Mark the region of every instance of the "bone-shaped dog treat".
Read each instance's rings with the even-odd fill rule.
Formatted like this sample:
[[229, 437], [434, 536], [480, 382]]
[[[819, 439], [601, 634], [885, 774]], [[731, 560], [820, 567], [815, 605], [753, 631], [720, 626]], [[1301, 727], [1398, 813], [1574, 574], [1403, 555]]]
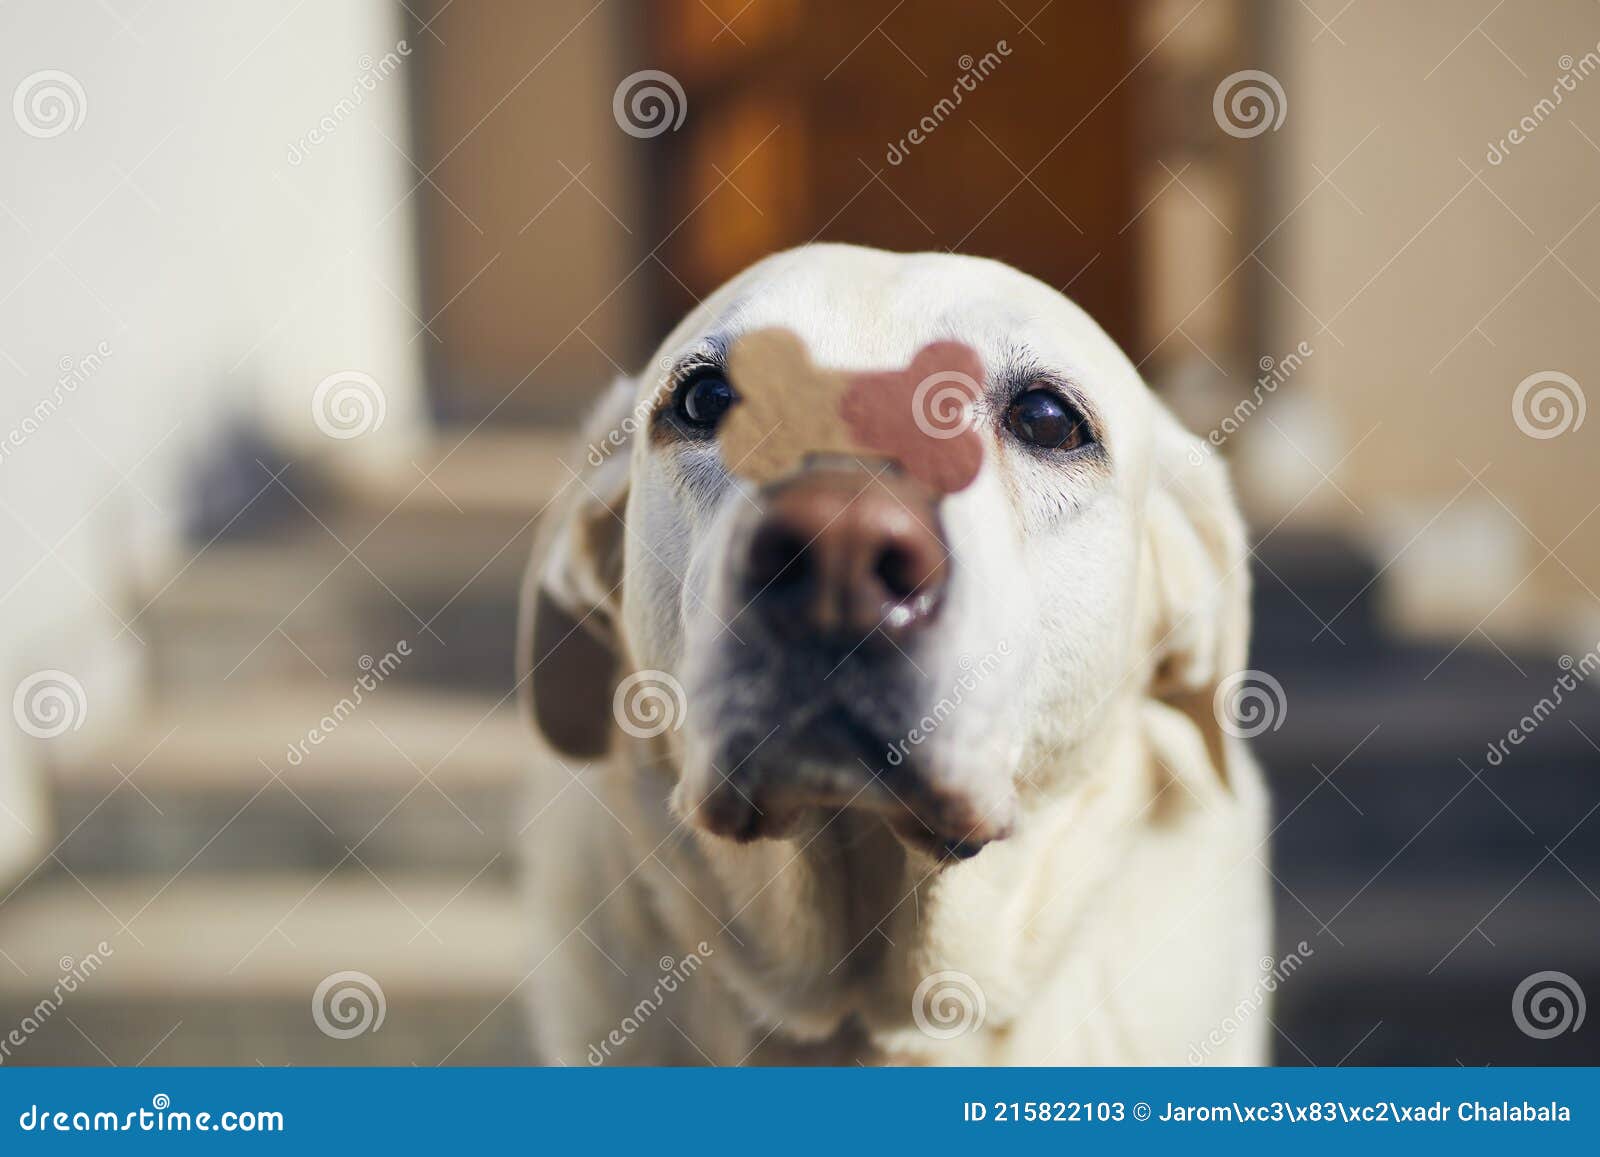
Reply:
[[981, 394], [983, 367], [974, 350], [957, 342], [940, 342], [924, 347], [905, 370], [851, 373], [817, 367], [799, 336], [783, 329], [762, 329], [742, 336], [728, 353], [729, 374], [739, 398], [726, 416], [719, 434], [722, 456], [730, 471], [762, 485], [797, 470], [810, 455], [827, 454], [890, 459], [941, 495], [967, 487], [981, 468], [982, 442], [970, 419], [972, 407]]
[[939, 342], [923, 347], [905, 370], [854, 374], [840, 409], [858, 444], [899, 462], [907, 472], [940, 494], [954, 493], [971, 484], [982, 466], [983, 442], [974, 426], [973, 409], [982, 393], [983, 366], [975, 351], [960, 342]]
[[859, 450], [839, 413], [839, 404], [850, 384], [844, 373], [815, 366], [802, 339], [791, 331], [773, 328], [754, 331], [739, 338], [728, 353], [728, 370], [739, 399], [726, 414], [719, 435], [722, 457], [730, 471], [761, 485], [797, 470], [808, 454], [855, 454]]

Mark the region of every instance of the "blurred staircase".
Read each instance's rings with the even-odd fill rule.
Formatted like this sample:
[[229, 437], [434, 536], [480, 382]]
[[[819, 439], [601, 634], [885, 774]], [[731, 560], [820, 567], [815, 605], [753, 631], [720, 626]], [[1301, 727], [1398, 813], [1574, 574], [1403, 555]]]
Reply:
[[[445, 431], [436, 452], [386, 483], [339, 489], [299, 468], [245, 478], [251, 511], [192, 559], [167, 585], [144, 593], [137, 622], [154, 676], [150, 706], [138, 719], [53, 767], [53, 854], [0, 904], [0, 1034], [31, 1017], [44, 1021], [6, 1063], [185, 1064], [513, 1063], [529, 1059], [524, 1010], [515, 992], [529, 965], [514, 883], [517, 836], [536, 806], [527, 799], [534, 749], [514, 706], [512, 660], [517, 588], [540, 507], [566, 480], [560, 439], [484, 428], [463, 441]], [[383, 993], [383, 1024], [348, 1036], [334, 1006], [339, 990], [368, 987], [336, 983], [323, 1003], [331, 1036], [313, 1018], [313, 995], [326, 977], [364, 972]], [[98, 970], [40, 1019], [37, 1002], [103, 941], [111, 948]]]
[[1512, 1016], [1512, 995], [1523, 978], [1546, 970], [1564, 971], [1600, 1000], [1600, 688], [1600, 676], [1579, 687], [1496, 767], [1487, 761], [1488, 746], [1527, 716], [1567, 671], [1555, 653], [1510, 649], [1478, 633], [1457, 646], [1400, 640], [1383, 630], [1378, 570], [1346, 543], [1279, 532], [1261, 547], [1255, 570], [1253, 668], [1269, 673], [1284, 689], [1280, 725], [1252, 740], [1272, 782], [1275, 830], [1271, 844], [1279, 955], [1306, 941], [1316, 955], [1277, 993], [1277, 1060], [1284, 1064], [1532, 1064], [1600, 1063], [1600, 1034], [1590, 1029], [1539, 1040], [1519, 1030]]

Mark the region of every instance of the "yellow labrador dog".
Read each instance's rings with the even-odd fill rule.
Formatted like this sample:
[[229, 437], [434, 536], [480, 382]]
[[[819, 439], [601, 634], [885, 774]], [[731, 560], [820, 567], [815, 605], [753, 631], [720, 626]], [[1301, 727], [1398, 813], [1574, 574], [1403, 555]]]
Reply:
[[[549, 1063], [1108, 1064], [1263, 1063], [1268, 1023], [1260, 1004], [1269, 939], [1264, 793], [1254, 761], [1213, 709], [1219, 683], [1244, 665], [1248, 637], [1246, 542], [1222, 464], [1184, 431], [1096, 322], [1050, 287], [991, 260], [816, 244], [764, 260], [716, 292], [677, 327], [639, 378], [617, 382], [591, 419], [576, 476], [547, 516], [524, 595], [520, 677], [535, 723], [551, 747], [549, 802], [528, 829], [537, 966], [529, 979], [539, 1048]], [[777, 327], [798, 335], [818, 367], [899, 369], [932, 341], [964, 342], [984, 364], [983, 394], [970, 409], [982, 440], [982, 467], [970, 485], [942, 497], [885, 462], [817, 454], [784, 478], [756, 486], [728, 469], [718, 429], [741, 400], [726, 357], [742, 334]]]

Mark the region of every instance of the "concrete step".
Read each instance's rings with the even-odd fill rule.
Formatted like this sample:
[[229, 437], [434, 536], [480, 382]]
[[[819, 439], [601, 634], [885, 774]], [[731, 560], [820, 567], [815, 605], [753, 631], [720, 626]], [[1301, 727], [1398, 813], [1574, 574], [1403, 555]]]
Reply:
[[521, 821], [523, 795], [539, 755], [512, 702], [376, 681], [380, 666], [370, 673], [375, 691], [331, 679], [231, 691], [159, 704], [131, 725], [51, 770], [57, 858], [73, 872], [167, 871], [234, 872], [292, 867], [326, 870], [337, 865], [479, 868], [511, 847]]
[[[371, 874], [355, 864], [333, 873], [276, 873], [248, 878], [158, 874], [76, 879], [63, 872], [36, 876], [0, 903], [0, 1025], [17, 1026], [26, 1039], [3, 1058], [5, 1064], [415, 1064], [518, 1063], [528, 1060], [525, 1012], [516, 990], [530, 966], [514, 891], [487, 875]], [[362, 1017], [339, 1020], [336, 992], [364, 990], [374, 1010], [366, 1030], [342, 1037], [322, 1030], [312, 1012], [318, 987], [339, 972], [363, 974], [329, 982], [317, 1012], [335, 1034], [357, 1028]]]
[[370, 598], [372, 583], [354, 562], [344, 567], [331, 549], [306, 550], [304, 532], [280, 533], [267, 540], [246, 542], [219, 541], [192, 558], [186, 568], [143, 596], [133, 626], [146, 641], [152, 682], [160, 688], [200, 687], [228, 682], [240, 687], [249, 681], [299, 679], [318, 671], [346, 667], [356, 662], [370, 636], [393, 635], [382, 604]]
[[213, 545], [174, 584], [147, 601], [134, 627], [146, 641], [155, 686], [180, 689], [298, 679], [351, 669], [362, 655], [380, 655], [403, 639], [432, 651], [424, 662], [410, 664], [398, 674], [402, 680], [445, 679], [455, 684], [482, 688], [509, 687], [518, 589], [534, 533], [531, 522], [505, 537], [487, 537], [461, 525], [402, 535], [398, 524], [386, 527], [352, 556], [319, 528], [301, 529], [265, 540]]
[[1419, 876], [1412, 861], [1413, 847], [1387, 871], [1371, 875], [1346, 874], [1335, 860], [1317, 876], [1291, 875], [1275, 886], [1277, 959], [1293, 961], [1276, 992], [1273, 1015], [1278, 1064], [1534, 1064], [1594, 1064], [1600, 1061], [1600, 1038], [1584, 1030], [1538, 1039], [1519, 1029], [1513, 996], [1528, 977], [1551, 971], [1567, 974], [1593, 997], [1592, 979], [1600, 975], [1600, 948], [1592, 874], [1588, 884], [1541, 848], [1531, 848], [1513, 872], [1493, 873], [1467, 855], [1431, 879]]
[[431, 450], [392, 473], [341, 480], [297, 476], [292, 467], [274, 482], [265, 468], [241, 504], [262, 488], [289, 505], [279, 518], [243, 533], [228, 532], [196, 548], [170, 573], [153, 580], [138, 594], [132, 626], [148, 641], [156, 685], [177, 687], [301, 677], [309, 671], [350, 665], [361, 654], [390, 647], [399, 638], [428, 638], [440, 648], [433, 661], [411, 665], [402, 678], [440, 677], [481, 688], [503, 683], [510, 669], [516, 595], [539, 514], [561, 486], [576, 484], [559, 459], [573, 456], [566, 434], [486, 431], [444, 433]]
[[563, 460], [575, 470], [582, 469], [582, 448], [574, 445], [575, 433], [566, 429], [484, 427], [442, 428], [431, 446], [414, 460], [411, 470], [400, 468], [387, 475], [369, 475], [346, 482], [341, 490], [352, 505], [385, 513], [398, 508], [414, 511], [497, 513], [509, 518], [526, 517], [572, 479]]

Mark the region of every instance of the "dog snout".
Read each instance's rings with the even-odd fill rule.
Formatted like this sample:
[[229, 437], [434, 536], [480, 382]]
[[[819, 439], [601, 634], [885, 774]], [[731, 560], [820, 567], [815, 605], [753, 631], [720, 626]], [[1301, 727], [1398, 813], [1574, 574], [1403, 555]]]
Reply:
[[770, 487], [762, 497], [764, 514], [753, 525], [743, 563], [746, 598], [773, 628], [786, 634], [854, 644], [878, 629], [903, 636], [927, 623], [937, 611], [949, 580], [949, 553], [940, 525], [936, 496], [921, 484], [902, 475], [842, 470], [812, 470]]

